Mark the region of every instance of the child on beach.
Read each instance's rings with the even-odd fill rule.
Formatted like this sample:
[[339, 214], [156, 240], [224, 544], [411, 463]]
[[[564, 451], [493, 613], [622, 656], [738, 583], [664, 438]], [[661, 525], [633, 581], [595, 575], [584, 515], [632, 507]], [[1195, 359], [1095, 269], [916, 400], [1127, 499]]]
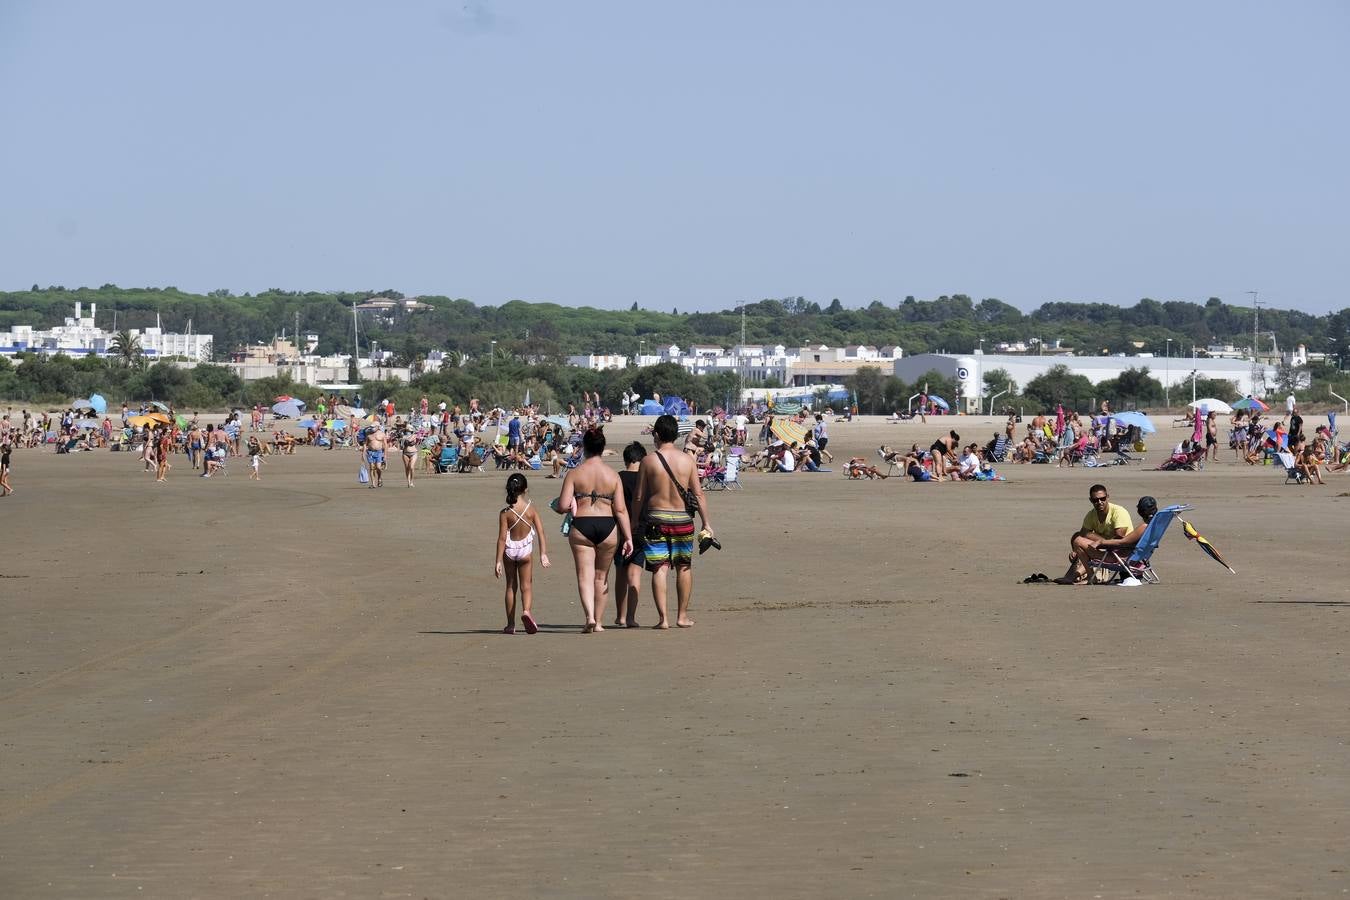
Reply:
[[500, 578], [505, 571], [506, 581], [504, 599], [507, 621], [503, 634], [515, 634], [516, 598], [519, 592], [522, 606], [521, 620], [527, 633], [534, 634], [539, 630], [532, 614], [532, 561], [534, 542], [538, 539], [541, 565], [545, 568], [550, 567], [543, 530], [538, 514], [527, 497], [528, 483], [524, 474], [513, 473], [506, 480], [506, 505], [499, 514], [499, 532], [496, 544], [495, 577]]
[[248, 451], [250, 470], [250, 480], [260, 480], [260, 466], [262, 462], [261, 458], [263, 450], [261, 443], [255, 434], [248, 438], [247, 447]]

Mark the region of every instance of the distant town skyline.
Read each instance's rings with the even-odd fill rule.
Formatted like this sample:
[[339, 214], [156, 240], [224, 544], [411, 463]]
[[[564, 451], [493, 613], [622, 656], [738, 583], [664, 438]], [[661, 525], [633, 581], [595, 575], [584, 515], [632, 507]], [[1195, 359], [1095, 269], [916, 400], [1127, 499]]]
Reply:
[[1255, 289], [1267, 306], [1322, 314], [1350, 306], [1343, 206], [1350, 193], [1350, 126], [1339, 113], [1350, 78], [1350, 6], [1326, 0], [1291, 5], [1147, 2], [1120, 7], [1068, 3], [934, 5], [872, 2], [688, 2], [677, 5], [410, 0], [390, 7], [317, 1], [196, 6], [156, 0], [117, 4], [15, 0], [0, 7], [0, 113], [12, 126], [0, 162], [11, 176], [0, 226], [0, 290], [52, 285], [175, 285], [191, 292], [391, 289], [499, 305], [513, 299], [605, 308], [708, 311], [789, 295], [854, 307], [955, 294], [998, 298], [1026, 312], [1053, 300], [1132, 305], [1142, 298], [1247, 305]]

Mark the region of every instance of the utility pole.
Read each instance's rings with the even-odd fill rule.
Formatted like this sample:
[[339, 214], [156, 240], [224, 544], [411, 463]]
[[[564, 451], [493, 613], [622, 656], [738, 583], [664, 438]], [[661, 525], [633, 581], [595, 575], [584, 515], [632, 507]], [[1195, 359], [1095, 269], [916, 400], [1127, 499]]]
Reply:
[[1257, 391], [1257, 385], [1259, 369], [1258, 352], [1259, 307], [1260, 303], [1258, 291], [1247, 291], [1252, 298], [1253, 308], [1253, 332], [1251, 384], [1253, 396]]
[[1166, 355], [1165, 374], [1165, 404], [1170, 410], [1170, 345], [1174, 339], [1166, 339], [1166, 344], [1165, 351]]

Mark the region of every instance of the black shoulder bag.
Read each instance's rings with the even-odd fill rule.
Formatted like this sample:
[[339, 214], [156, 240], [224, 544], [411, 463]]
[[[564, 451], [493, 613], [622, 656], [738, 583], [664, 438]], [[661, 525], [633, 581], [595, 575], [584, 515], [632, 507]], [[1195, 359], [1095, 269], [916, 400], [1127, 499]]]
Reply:
[[685, 488], [675, 477], [671, 468], [661, 453], [657, 451], [656, 455], [674, 484], [680, 497], [684, 504], [687, 513], [692, 519], [698, 512], [698, 505], [696, 497]]

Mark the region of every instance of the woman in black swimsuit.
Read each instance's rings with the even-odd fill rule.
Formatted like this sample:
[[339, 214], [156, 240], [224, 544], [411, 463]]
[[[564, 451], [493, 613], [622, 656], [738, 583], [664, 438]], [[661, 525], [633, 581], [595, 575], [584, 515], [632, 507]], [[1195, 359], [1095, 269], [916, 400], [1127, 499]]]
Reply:
[[9, 482], [9, 473], [11, 462], [11, 444], [7, 442], [0, 446], [0, 496], [6, 496], [14, 492]]
[[597, 427], [585, 431], [582, 442], [584, 460], [566, 475], [557, 505], [557, 510], [573, 512], [569, 541], [575, 561], [579, 594], [586, 618], [583, 634], [605, 630], [602, 624], [607, 591], [607, 576], [617, 549], [626, 557], [633, 553], [628, 513], [620, 480], [616, 472], [601, 460], [606, 443], [603, 431]]
[[931, 454], [933, 461], [933, 473], [935, 480], [941, 481], [947, 473], [945, 467], [949, 457], [953, 457], [956, 449], [960, 444], [960, 435], [952, 429], [948, 437], [936, 439], [931, 446]]

